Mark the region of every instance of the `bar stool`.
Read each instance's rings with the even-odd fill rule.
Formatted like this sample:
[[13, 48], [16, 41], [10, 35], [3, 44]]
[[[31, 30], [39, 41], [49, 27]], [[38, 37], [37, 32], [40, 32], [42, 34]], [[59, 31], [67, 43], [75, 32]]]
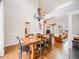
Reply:
[[27, 53], [25, 54], [29, 54], [29, 59], [30, 59], [30, 51], [29, 53], [30, 49], [29, 45], [22, 45], [21, 41], [19, 40], [21, 40], [17, 35], [16, 39], [17, 38], [19, 42], [19, 59], [22, 59], [22, 53], [25, 52]]

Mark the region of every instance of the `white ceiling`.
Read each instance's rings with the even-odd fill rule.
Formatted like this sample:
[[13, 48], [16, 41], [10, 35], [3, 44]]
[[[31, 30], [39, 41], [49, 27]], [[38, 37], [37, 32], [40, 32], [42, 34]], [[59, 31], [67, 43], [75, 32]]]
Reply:
[[52, 12], [55, 8], [68, 2], [73, 1], [79, 1], [79, 0], [40, 0], [40, 5], [41, 9], [47, 13], [48, 13]]

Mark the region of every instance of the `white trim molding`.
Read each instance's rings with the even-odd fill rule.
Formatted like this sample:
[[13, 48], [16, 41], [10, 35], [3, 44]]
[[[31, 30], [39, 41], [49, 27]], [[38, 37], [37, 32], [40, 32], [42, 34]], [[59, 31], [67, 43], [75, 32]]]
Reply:
[[5, 34], [4, 47], [5, 47], [13, 45], [18, 44], [18, 40], [16, 38], [18, 35], [20, 38], [25, 34], [23, 33], [7, 33]]
[[79, 6], [77, 5], [79, 5], [79, 1], [73, 1], [69, 2], [66, 6], [55, 8], [58, 10], [55, 10], [50, 13], [46, 15], [45, 16], [44, 20], [47, 19], [51, 18], [58, 17], [62, 15], [65, 15], [71, 13], [76, 13], [74, 11], [78, 12], [76, 11], [79, 10]]

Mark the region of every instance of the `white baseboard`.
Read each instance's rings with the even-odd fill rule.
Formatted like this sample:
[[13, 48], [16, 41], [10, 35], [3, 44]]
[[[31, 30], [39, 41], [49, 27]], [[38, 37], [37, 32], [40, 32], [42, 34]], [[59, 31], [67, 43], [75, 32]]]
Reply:
[[13, 45], [18, 44], [18, 41], [16, 37], [19, 36], [20, 38], [25, 34], [21, 33], [9, 33], [5, 34], [4, 47], [10, 46]]
[[10, 46], [18, 44], [18, 41], [15, 41], [15, 38], [13, 41], [8, 39], [8, 41], [6, 41], [5, 45], [4, 43], [4, 47]]
[[4, 40], [0, 40], [0, 56], [4, 56]]

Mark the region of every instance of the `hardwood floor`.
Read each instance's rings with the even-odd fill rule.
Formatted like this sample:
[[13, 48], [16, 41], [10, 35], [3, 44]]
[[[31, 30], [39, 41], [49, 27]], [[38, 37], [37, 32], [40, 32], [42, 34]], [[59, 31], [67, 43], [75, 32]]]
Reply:
[[[43, 56], [42, 54], [42, 59], [69, 59], [69, 54], [68, 46], [68, 42], [67, 41], [64, 43], [57, 43], [53, 44], [52, 49], [46, 50], [45, 49]], [[5, 54], [4, 59], [18, 59], [18, 45], [13, 45], [15, 46], [6, 47], [5, 50], [6, 51]], [[71, 56], [71, 58], [70, 59], [79, 59], [79, 50], [74, 48], [72, 48], [71, 53], [72, 51]], [[23, 59], [28, 59], [28, 55], [25, 54], [27, 53], [23, 53]], [[37, 58], [40, 59], [40, 58], [41, 57]]]
[[18, 45], [14, 45], [14, 46], [7, 47], [5, 48], [5, 52], [4, 59], [15, 59], [13, 58], [18, 59]]
[[3, 59], [3, 57], [0, 57], [0, 59]]
[[[68, 49], [67, 46], [66, 47], [64, 47], [66, 43], [67, 44], [66, 42], [65, 44], [61, 44], [61, 43], [55, 43], [54, 47], [51, 50], [49, 49], [49, 51], [47, 52], [47, 55], [45, 55], [43, 56], [43, 59], [68, 59]], [[64, 46], [63, 46], [64, 45]], [[49, 51], [50, 51], [50, 52]]]

